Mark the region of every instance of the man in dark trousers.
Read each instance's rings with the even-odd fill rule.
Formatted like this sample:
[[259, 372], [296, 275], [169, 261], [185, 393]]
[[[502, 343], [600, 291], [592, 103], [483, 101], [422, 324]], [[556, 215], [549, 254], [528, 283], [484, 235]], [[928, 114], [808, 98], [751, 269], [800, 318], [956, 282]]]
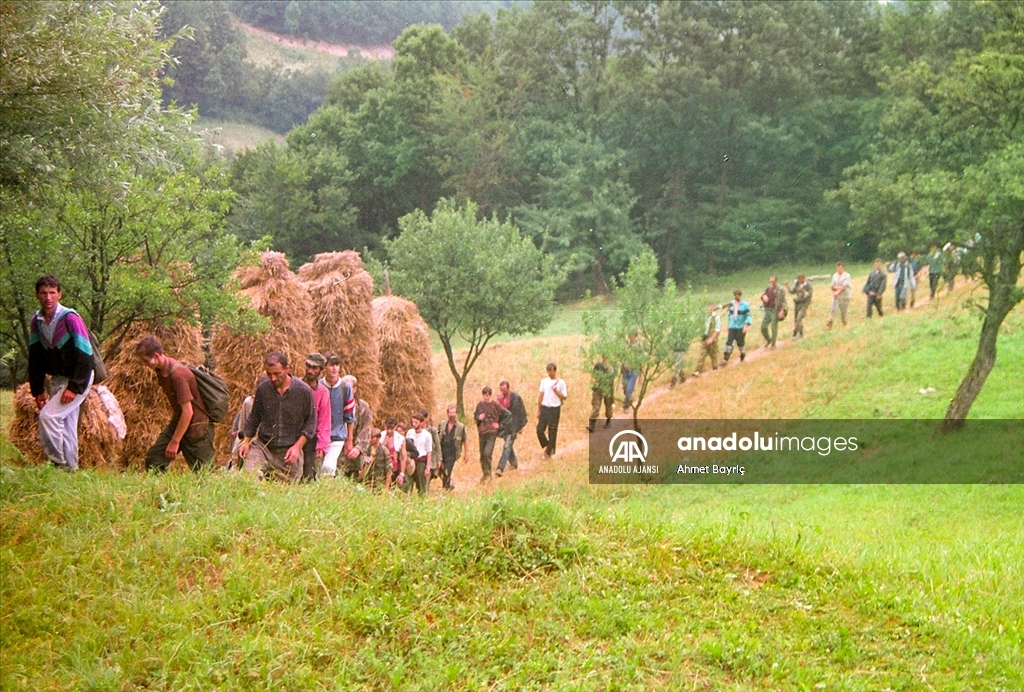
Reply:
[[213, 460], [215, 453], [213, 445], [214, 427], [207, 413], [205, 404], [200, 394], [195, 376], [191, 369], [165, 354], [161, 343], [156, 336], [148, 335], [140, 339], [134, 350], [136, 356], [144, 366], [151, 368], [156, 374], [158, 383], [172, 409], [172, 418], [147, 452], [145, 462], [147, 470], [165, 472], [171, 462], [180, 452], [192, 470], [197, 471]]
[[503, 448], [496, 471], [497, 476], [501, 477], [507, 464], [513, 469], [518, 468], [518, 460], [514, 449], [514, 445], [518, 435], [528, 422], [528, 416], [523, 399], [517, 392], [511, 390], [509, 381], [501, 381], [499, 385], [499, 394], [496, 400], [499, 405], [509, 411], [511, 415], [499, 431], [499, 435], [503, 438]]
[[312, 391], [301, 379], [291, 376], [286, 355], [277, 351], [272, 351], [264, 357], [264, 370], [268, 379], [258, 385], [255, 392], [252, 410], [244, 427], [244, 438], [239, 448], [239, 455], [245, 459], [245, 470], [256, 471], [264, 478], [279, 478], [292, 482], [298, 482], [302, 478], [305, 443], [316, 436], [316, 414]]
[[863, 290], [867, 297], [867, 318], [871, 320], [873, 308], [877, 310], [879, 317], [883, 317], [882, 302], [881, 297], [885, 290], [887, 281], [887, 275], [883, 268], [881, 259], [874, 260], [874, 268], [870, 273]]
[[544, 450], [545, 459], [554, 456], [556, 449], [558, 429], [562, 403], [567, 397], [567, 389], [565, 381], [557, 376], [557, 367], [555, 363], [549, 363], [546, 367], [547, 376], [540, 383], [538, 398], [538, 419], [537, 434], [540, 445]]
[[466, 430], [464, 425], [457, 420], [457, 407], [451, 404], [447, 408], [447, 420], [437, 425], [441, 451], [441, 459], [440, 474], [444, 489], [449, 491], [454, 489], [451, 478], [455, 463], [461, 457], [464, 463], [468, 462], [468, 445], [466, 445]]
[[478, 402], [474, 412], [474, 420], [478, 428], [480, 455], [480, 461], [482, 473], [481, 482], [488, 482], [491, 478], [492, 458], [495, 441], [504, 421], [512, 416], [510, 412], [492, 399], [492, 389], [486, 385], [482, 390], [482, 401]]
[[[94, 378], [93, 352], [87, 327], [82, 319], [75, 311], [60, 304], [62, 290], [58, 279], [52, 275], [44, 275], [35, 282], [36, 295], [40, 308], [33, 316], [30, 323], [28, 367], [31, 393], [39, 410], [38, 424], [41, 443], [46, 459], [57, 467], [67, 471], [77, 471], [79, 454], [78, 425], [80, 409], [88, 394]], [[45, 385], [47, 375], [51, 376], [48, 391]]]

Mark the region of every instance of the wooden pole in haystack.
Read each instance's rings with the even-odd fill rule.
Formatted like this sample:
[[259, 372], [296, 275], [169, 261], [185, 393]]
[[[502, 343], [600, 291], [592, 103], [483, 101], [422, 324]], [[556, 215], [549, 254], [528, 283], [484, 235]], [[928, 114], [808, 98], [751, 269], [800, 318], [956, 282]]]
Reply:
[[376, 415], [383, 393], [380, 371], [380, 357], [373, 317], [373, 279], [363, 267], [360, 255], [353, 251], [318, 253], [312, 262], [300, 267], [298, 274], [311, 299], [316, 348], [321, 353], [336, 352], [341, 360], [341, 373], [357, 377], [359, 398], [365, 400]]
[[376, 424], [381, 428], [387, 416], [394, 416], [403, 421], [408, 421], [414, 412], [421, 409], [432, 412], [435, 404], [434, 379], [429, 329], [414, 303], [401, 297], [387, 295], [373, 300], [372, 307], [378, 343], [380, 348], [380, 365], [383, 384], [383, 396], [379, 408], [374, 410]]

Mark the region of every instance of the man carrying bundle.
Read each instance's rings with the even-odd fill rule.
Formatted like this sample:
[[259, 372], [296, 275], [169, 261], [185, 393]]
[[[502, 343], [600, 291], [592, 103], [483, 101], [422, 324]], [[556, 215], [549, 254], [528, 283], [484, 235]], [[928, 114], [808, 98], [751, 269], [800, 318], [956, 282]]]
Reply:
[[213, 445], [214, 429], [201, 396], [195, 376], [191, 369], [164, 353], [162, 344], [156, 336], [146, 335], [135, 346], [135, 354], [141, 363], [156, 373], [158, 384], [166, 397], [173, 413], [170, 421], [147, 452], [145, 461], [146, 469], [165, 473], [172, 460], [181, 452], [192, 471], [197, 471], [214, 458], [215, 453]]
[[[35, 289], [40, 308], [32, 317], [30, 326], [28, 367], [31, 393], [39, 410], [38, 421], [40, 438], [45, 457], [58, 468], [69, 471], [76, 471], [78, 467], [78, 425], [80, 409], [93, 383], [94, 377], [93, 351], [86, 325], [76, 312], [59, 304], [62, 294], [60, 282], [54, 275], [45, 275], [36, 280]], [[45, 377], [51, 375], [49, 391], [45, 388]]]

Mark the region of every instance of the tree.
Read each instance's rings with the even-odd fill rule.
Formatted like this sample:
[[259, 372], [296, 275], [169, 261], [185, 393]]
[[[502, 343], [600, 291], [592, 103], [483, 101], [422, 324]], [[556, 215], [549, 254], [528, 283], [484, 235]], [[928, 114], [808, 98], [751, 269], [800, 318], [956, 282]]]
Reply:
[[[840, 191], [861, 224], [882, 201], [888, 218], [897, 222], [888, 240], [892, 248], [910, 249], [950, 241], [967, 250], [961, 271], [981, 277], [989, 290], [976, 355], [948, 408], [943, 428], [948, 431], [961, 426], [995, 362], [998, 333], [1005, 316], [1024, 299], [1024, 290], [1018, 284], [1024, 257], [1024, 78], [1024, 7], [1016, 3], [981, 3], [973, 6], [981, 24], [994, 27], [985, 35], [984, 48], [976, 52], [963, 51], [950, 64], [935, 67], [922, 60], [895, 74], [889, 84], [898, 100], [889, 117], [883, 122], [875, 156], [868, 162], [850, 170], [851, 178]], [[876, 195], [887, 188], [896, 192], [881, 198]]]
[[616, 291], [616, 313], [595, 309], [584, 314], [585, 333], [593, 338], [589, 350], [594, 361], [605, 355], [614, 363], [628, 363], [638, 375], [638, 389], [632, 398], [633, 428], [639, 431], [638, 414], [651, 384], [673, 364], [676, 350], [687, 346], [700, 332], [703, 320], [699, 308], [692, 305], [688, 297], [679, 294], [673, 281], [668, 278], [660, 288], [657, 281], [658, 259], [648, 247], [631, 261]]
[[[451, 200], [441, 199], [431, 216], [417, 210], [399, 219], [400, 236], [386, 243], [395, 291], [415, 302], [425, 320], [438, 333], [456, 384], [458, 412], [464, 416], [464, 384], [471, 369], [492, 338], [499, 334], [517, 335], [537, 332], [551, 320], [553, 308], [553, 294], [564, 277], [550, 258], [542, 254], [528, 237], [524, 237], [514, 225], [493, 219], [478, 221], [476, 205], [469, 201], [461, 207]], [[468, 347], [461, 362], [456, 363], [455, 344], [457, 338], [466, 342]]]
[[74, 304], [101, 339], [118, 339], [134, 322], [178, 319], [211, 321], [235, 308], [232, 297], [220, 289], [239, 260], [237, 241], [223, 232], [223, 217], [231, 197], [220, 166], [208, 158], [187, 114], [161, 108], [158, 76], [167, 60], [168, 41], [156, 40], [160, 7], [154, 3], [111, 4], [26, 2], [5, 4], [0, 16], [5, 62], [0, 81], [0, 204], [0, 343], [27, 355], [29, 320], [36, 307], [30, 288], [40, 273], [56, 273], [64, 285], [68, 303]]

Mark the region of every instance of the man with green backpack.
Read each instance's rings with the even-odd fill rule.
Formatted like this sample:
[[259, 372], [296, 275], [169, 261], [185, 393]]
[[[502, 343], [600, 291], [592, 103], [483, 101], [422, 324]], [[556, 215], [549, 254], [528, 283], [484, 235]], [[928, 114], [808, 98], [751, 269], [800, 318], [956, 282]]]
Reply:
[[[224, 381], [204, 369], [197, 372], [198, 368], [186, 365], [164, 354], [162, 344], [156, 336], [148, 335], [139, 340], [135, 348], [135, 354], [144, 365], [155, 371], [159, 384], [173, 410], [173, 417], [147, 452], [146, 469], [164, 472], [178, 453], [182, 453], [191, 470], [196, 471], [213, 460], [215, 454], [213, 444], [215, 422], [222, 419], [226, 409], [227, 388], [223, 387], [223, 403], [218, 390]], [[214, 390], [208, 384], [201, 386], [200, 377], [213, 378]]]

